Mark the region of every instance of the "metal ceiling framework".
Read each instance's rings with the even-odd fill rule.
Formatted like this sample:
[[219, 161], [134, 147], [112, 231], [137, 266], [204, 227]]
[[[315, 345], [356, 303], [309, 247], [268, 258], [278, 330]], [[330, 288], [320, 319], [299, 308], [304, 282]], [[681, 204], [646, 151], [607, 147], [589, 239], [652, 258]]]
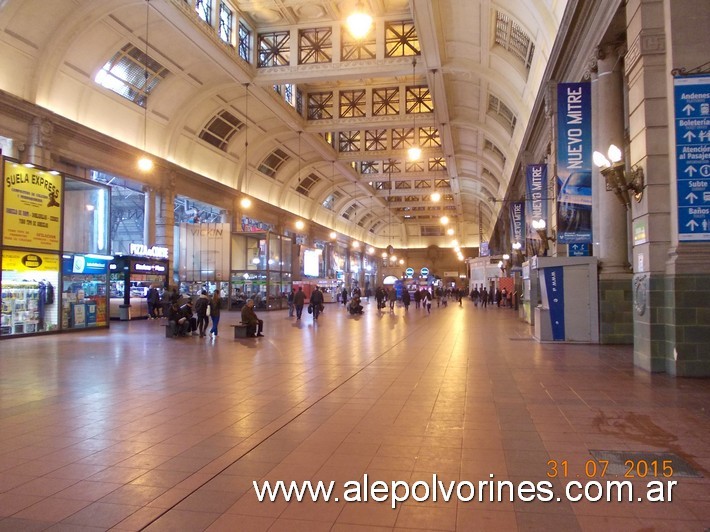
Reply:
[[[0, 13], [2, 55], [21, 79], [3, 81], [0, 88], [133, 146], [272, 205], [378, 247], [385, 247], [394, 236], [396, 248], [448, 246], [448, 238], [431, 229], [442, 214], [449, 216], [461, 247], [477, 247], [492, 231], [500, 206], [489, 199], [504, 197], [564, 9], [567, 0], [490, 1], [484, 0], [367, 0], [363, 3], [376, 20], [373, 31], [362, 41], [355, 41], [342, 26], [356, 0], [150, 0], [150, 28], [146, 27], [146, 0], [52, 0], [6, 0]], [[96, 82], [96, 76], [112, 58], [130, 63], [133, 50], [149, 49], [151, 71], [161, 72], [160, 80], [139, 92], [139, 102], [117, 95]], [[406, 149], [417, 141], [423, 149], [421, 162], [406, 162]], [[249, 129], [249, 169], [244, 158], [244, 137]], [[334, 212], [322, 204], [335, 193]], [[435, 190], [444, 195], [435, 203], [429, 195]], [[250, 85], [247, 117], [245, 85]], [[303, 135], [299, 161], [298, 137]], [[140, 65], [140, 52], [132, 59]], [[149, 120], [144, 132], [144, 112]]]

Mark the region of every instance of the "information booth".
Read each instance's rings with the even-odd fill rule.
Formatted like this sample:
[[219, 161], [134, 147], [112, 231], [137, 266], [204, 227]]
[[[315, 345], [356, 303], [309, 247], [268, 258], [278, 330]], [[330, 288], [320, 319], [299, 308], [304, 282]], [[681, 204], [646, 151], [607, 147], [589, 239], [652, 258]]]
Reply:
[[146, 294], [151, 285], [161, 290], [169, 285], [169, 259], [129, 255], [116, 256], [110, 265], [110, 319], [128, 320], [148, 317]]
[[530, 261], [530, 294], [539, 293], [539, 305], [533, 299], [530, 304], [534, 306], [534, 337], [539, 341], [552, 341], [594, 343], [599, 343], [599, 307], [598, 302], [597, 257], [533, 257]]

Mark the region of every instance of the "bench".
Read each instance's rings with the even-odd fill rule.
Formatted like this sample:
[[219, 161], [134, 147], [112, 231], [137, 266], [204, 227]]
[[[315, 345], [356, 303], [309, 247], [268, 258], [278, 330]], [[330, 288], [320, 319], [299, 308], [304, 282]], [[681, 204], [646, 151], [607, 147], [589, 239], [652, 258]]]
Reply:
[[240, 322], [241, 323], [229, 325], [234, 328], [234, 338], [242, 338], [253, 337], [256, 331], [256, 327], [247, 325]]
[[163, 326], [165, 329], [165, 337], [168, 338], [172, 338], [174, 337], [172, 333], [171, 327], [169, 323], [165, 323], [167, 324], [162, 324], [162, 328]]

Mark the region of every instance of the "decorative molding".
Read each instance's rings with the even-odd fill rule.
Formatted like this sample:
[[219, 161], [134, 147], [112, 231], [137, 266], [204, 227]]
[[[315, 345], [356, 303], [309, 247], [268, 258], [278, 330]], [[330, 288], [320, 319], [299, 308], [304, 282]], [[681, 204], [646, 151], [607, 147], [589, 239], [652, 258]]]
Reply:
[[661, 29], [651, 29], [649, 30], [642, 30], [630, 45], [625, 56], [625, 72], [627, 76], [640, 60], [642, 56], [666, 54], [665, 32]]

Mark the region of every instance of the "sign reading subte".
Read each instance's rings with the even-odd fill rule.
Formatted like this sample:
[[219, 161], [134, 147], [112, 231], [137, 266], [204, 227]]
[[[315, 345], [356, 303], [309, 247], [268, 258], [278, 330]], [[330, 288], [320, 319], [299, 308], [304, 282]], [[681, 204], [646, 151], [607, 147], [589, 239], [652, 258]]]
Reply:
[[677, 189], [678, 195], [678, 237], [680, 241], [710, 241], [710, 76], [705, 75], [674, 77], [674, 94], [676, 137]]

